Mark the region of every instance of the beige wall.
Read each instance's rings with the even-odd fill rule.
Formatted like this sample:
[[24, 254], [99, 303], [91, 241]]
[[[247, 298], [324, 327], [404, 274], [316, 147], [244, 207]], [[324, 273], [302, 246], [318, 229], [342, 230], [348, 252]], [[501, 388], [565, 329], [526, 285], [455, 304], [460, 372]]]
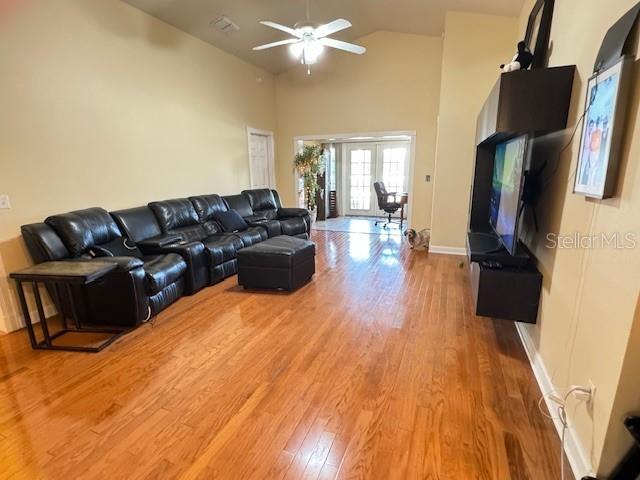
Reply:
[[12, 286], [5, 275], [30, 263], [20, 238], [19, 225], [43, 220], [47, 215], [96, 205], [111, 209], [140, 205], [152, 200], [201, 193], [235, 193], [249, 185], [246, 126], [275, 130], [275, 89], [273, 76], [163, 23], [119, 1], [115, 0], [46, 0], [26, 3], [0, 22], [0, 55], [3, 73], [0, 94], [0, 193], [9, 193], [13, 209], [0, 211], [0, 331], [17, 327]]
[[467, 229], [470, 188], [473, 161], [475, 154], [475, 137], [477, 116], [490, 91], [500, 74], [499, 65], [511, 59], [514, 55], [518, 24], [516, 18], [482, 15], [448, 11], [446, 16], [443, 51], [441, 88], [432, 223], [431, 245], [443, 247], [464, 248]]
[[[497, 66], [512, 56], [519, 22], [515, 19], [449, 12], [444, 42], [439, 38], [381, 32], [360, 39], [370, 49], [362, 58], [335, 52], [308, 77], [300, 67], [276, 78], [115, 0], [43, 0], [14, 11], [0, 26], [0, 53], [5, 73], [0, 94], [0, 192], [11, 195], [12, 210], [0, 210], [0, 331], [16, 328], [15, 301], [6, 274], [30, 263], [19, 236], [19, 224], [41, 220], [50, 214], [97, 204], [112, 209], [144, 204], [150, 200], [206, 192], [233, 193], [248, 185], [246, 126], [277, 131], [278, 184], [285, 202], [294, 202], [292, 166], [294, 135], [415, 129], [417, 138], [412, 224], [418, 228], [433, 226], [433, 245], [463, 247], [466, 226], [476, 115], [499, 73]], [[525, 327], [556, 387], [593, 381], [598, 388], [592, 412], [580, 405], [569, 408], [571, 426], [594, 466], [606, 474], [630, 442], [620, 424], [623, 415], [640, 407], [637, 383], [638, 353], [640, 349], [640, 256], [636, 250], [553, 250], [544, 248], [542, 234], [531, 241], [545, 279], [538, 325]], [[541, 231], [563, 233], [640, 232], [640, 135], [638, 117], [640, 67], [636, 68], [634, 93], [628, 123], [618, 195], [607, 201], [588, 201], [570, 192], [579, 134], [561, 159], [561, 166], [540, 207]], [[570, 122], [574, 126], [584, 105], [585, 84], [605, 30], [636, 1], [589, 2], [589, 9], [579, 0], [557, 1], [552, 34], [551, 65], [578, 64]], [[529, 0], [519, 21], [521, 35], [533, 0]], [[435, 172], [434, 207], [430, 185], [423, 178]]]
[[359, 56], [334, 51], [324, 52], [325, 58], [314, 69], [310, 77], [301, 65], [279, 76], [276, 81], [278, 134], [276, 157], [277, 161], [278, 187], [286, 203], [294, 203], [295, 197], [292, 162], [294, 153], [293, 140], [295, 136], [309, 135], [410, 130], [416, 131], [416, 156], [414, 170], [411, 224], [416, 228], [430, 227], [432, 184], [425, 182], [425, 174], [433, 174], [442, 43], [440, 38], [380, 31], [359, 39], [358, 42], [369, 49], [365, 55]]
[[[541, 309], [538, 324], [525, 327], [535, 343], [539, 355], [556, 386], [561, 387], [593, 381], [597, 389], [592, 412], [581, 404], [568, 408], [570, 424], [590, 461], [600, 474], [606, 474], [621, 457], [630, 441], [621, 424], [623, 416], [630, 411], [640, 409], [640, 396], [638, 386], [638, 352], [640, 348], [640, 320], [637, 313], [640, 282], [640, 256], [637, 248], [628, 251], [606, 248], [591, 250], [554, 250], [545, 248], [543, 234], [539, 234], [532, 242], [544, 279]], [[640, 169], [637, 161], [640, 156], [640, 126], [638, 112], [640, 97], [639, 69], [637, 65], [634, 74], [634, 88], [626, 131], [618, 191], [614, 198], [602, 201], [592, 201], [571, 193], [580, 137], [579, 133], [561, 158], [558, 172], [540, 207], [541, 232], [594, 234], [620, 232], [640, 233]], [[552, 48], [550, 66], [577, 64], [577, 76], [574, 87], [569, 125], [574, 126], [583, 110], [586, 82], [591, 74], [596, 54], [607, 29], [637, 1], [619, 0], [615, 2], [588, 2], [588, 9], [582, 0], [565, 0], [556, 4], [551, 36]], [[533, 1], [524, 6], [520, 22], [523, 33]]]

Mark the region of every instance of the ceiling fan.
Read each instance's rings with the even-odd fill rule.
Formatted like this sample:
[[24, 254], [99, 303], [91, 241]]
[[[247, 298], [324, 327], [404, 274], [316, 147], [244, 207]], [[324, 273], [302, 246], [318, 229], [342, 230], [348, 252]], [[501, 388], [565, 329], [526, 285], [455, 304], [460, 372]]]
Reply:
[[284, 32], [290, 34], [293, 38], [262, 45], [253, 48], [254, 51], [263, 50], [274, 47], [286, 45], [290, 45], [290, 50], [295, 57], [300, 59], [301, 64], [307, 65], [307, 73], [310, 74], [310, 65], [316, 63], [325, 46], [337, 49], [360, 55], [366, 52], [366, 48], [361, 46], [330, 38], [329, 35], [351, 27], [352, 25], [348, 20], [340, 18], [326, 24], [316, 27], [308, 21], [295, 24], [293, 28], [269, 21], [260, 21], [261, 24]]

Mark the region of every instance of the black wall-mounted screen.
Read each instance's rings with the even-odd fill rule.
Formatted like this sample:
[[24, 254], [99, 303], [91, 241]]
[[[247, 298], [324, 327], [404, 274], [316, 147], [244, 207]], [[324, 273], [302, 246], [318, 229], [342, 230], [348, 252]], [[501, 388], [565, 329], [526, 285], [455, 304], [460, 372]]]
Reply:
[[527, 149], [528, 137], [524, 135], [496, 145], [490, 202], [490, 224], [501, 240], [505, 248], [513, 255], [516, 249], [518, 240], [518, 216], [520, 207], [523, 183], [524, 164]]

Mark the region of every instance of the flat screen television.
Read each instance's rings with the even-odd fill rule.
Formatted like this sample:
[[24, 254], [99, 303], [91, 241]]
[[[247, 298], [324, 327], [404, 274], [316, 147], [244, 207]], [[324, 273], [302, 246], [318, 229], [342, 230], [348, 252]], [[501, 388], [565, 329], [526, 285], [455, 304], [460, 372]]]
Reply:
[[515, 254], [518, 241], [518, 222], [523, 184], [525, 161], [528, 139], [527, 135], [523, 135], [496, 145], [490, 202], [490, 225], [498, 236], [502, 244], [511, 255]]

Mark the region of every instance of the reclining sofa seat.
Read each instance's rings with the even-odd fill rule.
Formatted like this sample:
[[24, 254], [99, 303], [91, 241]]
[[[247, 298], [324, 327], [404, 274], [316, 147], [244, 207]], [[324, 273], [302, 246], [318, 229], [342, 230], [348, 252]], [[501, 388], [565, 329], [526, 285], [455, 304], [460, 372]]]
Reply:
[[229, 212], [229, 208], [222, 198], [216, 194], [196, 196], [189, 198], [193, 205], [198, 215], [200, 222], [203, 226], [207, 234], [213, 236], [222, 234], [226, 236], [231, 235], [235, 236], [241, 239], [244, 247], [248, 247], [267, 239], [268, 235], [265, 228], [258, 226], [249, 226], [243, 229], [239, 229], [232, 232], [224, 232], [224, 228], [217, 219], [218, 214]]
[[248, 198], [244, 195], [240, 194], [224, 196], [223, 199], [228, 208], [237, 211], [250, 226], [258, 226], [264, 228], [267, 232], [269, 239], [281, 235], [282, 235], [282, 228], [279, 220], [275, 219], [268, 219], [263, 216], [254, 213]]
[[186, 270], [186, 264], [180, 255], [173, 253], [150, 255], [144, 255], [137, 247], [128, 245], [113, 218], [103, 208], [91, 208], [48, 217], [44, 222], [55, 230], [74, 257], [95, 258], [116, 262], [120, 269], [126, 269], [132, 264], [141, 266], [144, 276], [144, 292], [148, 299], [149, 313], [146, 318], [157, 314], [182, 296], [184, 285], [183, 276]]
[[71, 301], [82, 323], [117, 325], [135, 327], [180, 297], [182, 290], [182, 276], [185, 266], [181, 258], [165, 256], [144, 257], [134, 250], [125, 249], [128, 256], [101, 256], [121, 239], [120, 231], [106, 211], [99, 207], [48, 217], [44, 222], [21, 226], [22, 236], [35, 263], [50, 261], [90, 261], [95, 258], [111, 261], [117, 265], [117, 269], [109, 273], [103, 278], [86, 286], [72, 286], [72, 299], [49, 290], [59, 312], [70, 312]]
[[304, 239], [308, 239], [311, 227], [309, 214], [308, 210], [300, 208], [283, 208], [277, 191], [269, 189], [254, 189], [242, 191], [241, 194], [248, 200], [252, 210], [252, 219], [262, 218], [268, 221], [276, 220], [280, 223], [281, 234]]
[[[139, 324], [147, 317], [149, 305], [148, 298], [144, 293], [144, 271], [140, 264], [131, 264], [128, 270], [123, 266], [108, 274], [100, 280], [83, 287], [71, 285], [72, 299], [48, 287], [48, 292], [53, 301], [58, 312], [71, 312], [72, 301], [80, 321], [85, 324], [107, 324], [133, 327]], [[55, 231], [46, 223], [34, 223], [21, 226], [21, 233], [33, 261], [37, 264], [49, 261], [76, 261]]]
[[130, 244], [135, 245], [146, 255], [152, 255], [172, 253], [180, 255], [186, 263], [187, 267], [184, 277], [184, 293], [189, 295], [195, 293], [205, 287], [209, 282], [209, 264], [208, 253], [201, 242], [197, 241], [190, 242], [182, 240], [179, 235], [169, 234], [164, 234], [152, 210], [147, 205], [116, 211], [110, 213], [121, 230], [129, 240]]
[[244, 247], [241, 238], [233, 234], [224, 234], [215, 222], [210, 222], [206, 230], [202, 223], [191, 201], [186, 198], [149, 202], [149, 206], [155, 215], [163, 233], [178, 236], [182, 241], [191, 242], [202, 242], [207, 257], [205, 261], [209, 271], [209, 284], [215, 284], [232, 275], [237, 273], [237, 266], [236, 251]]

